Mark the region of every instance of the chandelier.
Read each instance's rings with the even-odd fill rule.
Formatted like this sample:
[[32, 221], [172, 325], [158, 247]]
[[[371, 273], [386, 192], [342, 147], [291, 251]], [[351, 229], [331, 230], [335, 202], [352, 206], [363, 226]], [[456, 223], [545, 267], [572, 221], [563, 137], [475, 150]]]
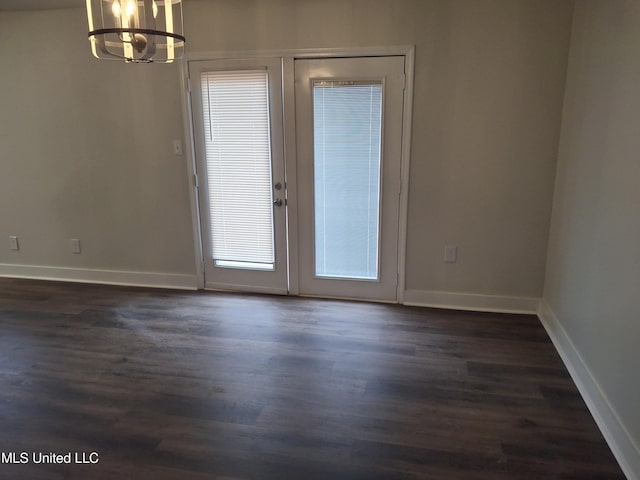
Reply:
[[86, 0], [89, 31], [88, 35], [93, 55], [97, 58], [123, 60], [129, 63], [170, 63], [181, 57], [184, 51], [185, 38], [183, 34], [182, 9], [181, 0]]

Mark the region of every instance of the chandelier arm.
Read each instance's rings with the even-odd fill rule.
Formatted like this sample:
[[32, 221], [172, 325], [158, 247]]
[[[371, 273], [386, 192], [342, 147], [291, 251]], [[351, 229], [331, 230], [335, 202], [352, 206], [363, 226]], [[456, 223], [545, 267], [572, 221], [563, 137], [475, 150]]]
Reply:
[[137, 33], [144, 34], [157, 35], [167, 37], [171, 37], [185, 42], [187, 40], [184, 36], [170, 32], [163, 31], [151, 29], [129, 28], [107, 28], [103, 29], [99, 29], [88, 32], [88, 37], [99, 35], [109, 34], [113, 33], [117, 34], [126, 33]]

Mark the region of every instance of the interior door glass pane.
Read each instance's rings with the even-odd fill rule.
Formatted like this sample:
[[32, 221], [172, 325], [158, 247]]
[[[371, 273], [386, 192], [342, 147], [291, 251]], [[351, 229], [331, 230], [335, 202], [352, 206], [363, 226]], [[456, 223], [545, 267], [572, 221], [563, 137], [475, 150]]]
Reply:
[[378, 83], [332, 82], [314, 82], [313, 87], [314, 127], [314, 192], [315, 276], [374, 280], [379, 278], [378, 265], [379, 235], [382, 108], [382, 85]]
[[201, 75], [201, 88], [203, 103], [204, 137], [208, 195], [211, 250], [214, 263], [217, 267], [263, 270], [273, 270], [275, 261], [271, 174], [271, 155], [268, 86], [267, 72], [262, 71], [206, 72]]

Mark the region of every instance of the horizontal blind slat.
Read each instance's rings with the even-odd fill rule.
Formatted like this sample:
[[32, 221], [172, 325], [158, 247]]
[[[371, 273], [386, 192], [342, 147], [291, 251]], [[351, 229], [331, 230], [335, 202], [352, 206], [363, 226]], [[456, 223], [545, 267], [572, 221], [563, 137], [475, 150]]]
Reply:
[[267, 72], [262, 70], [235, 72], [204, 72], [201, 76], [206, 164], [208, 181], [211, 249], [213, 260], [229, 262], [243, 262], [259, 264], [273, 264], [275, 260], [273, 234], [273, 216], [271, 186], [271, 155]]
[[337, 83], [329, 85], [313, 83], [314, 120], [314, 199], [315, 271], [316, 275], [343, 278], [378, 279], [381, 149], [382, 121], [382, 85], [373, 82], [365, 85], [345, 83]]

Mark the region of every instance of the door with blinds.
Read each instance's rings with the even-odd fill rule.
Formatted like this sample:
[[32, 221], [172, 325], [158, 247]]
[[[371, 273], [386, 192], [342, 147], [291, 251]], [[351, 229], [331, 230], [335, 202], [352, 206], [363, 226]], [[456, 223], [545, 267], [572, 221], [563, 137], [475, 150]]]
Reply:
[[189, 72], [196, 160], [205, 284], [206, 288], [239, 290], [283, 294], [288, 292], [284, 162], [281, 127], [282, 123], [282, 72], [280, 59], [262, 59], [247, 61], [189, 61]]
[[298, 186], [299, 286], [300, 294], [391, 301], [397, 300], [399, 212], [404, 86], [404, 56], [327, 59], [303, 59], [295, 61], [296, 130]]

